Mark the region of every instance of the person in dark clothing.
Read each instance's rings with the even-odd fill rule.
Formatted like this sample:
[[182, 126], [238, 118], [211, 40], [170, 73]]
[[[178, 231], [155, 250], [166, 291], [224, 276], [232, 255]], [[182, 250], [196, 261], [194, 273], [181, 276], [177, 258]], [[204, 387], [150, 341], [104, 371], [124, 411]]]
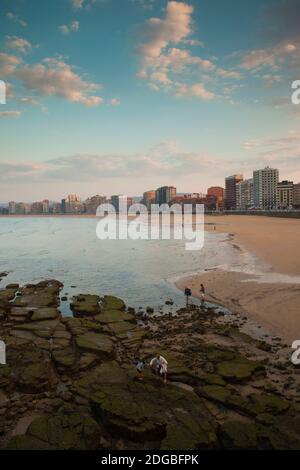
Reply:
[[203, 284], [201, 284], [200, 287], [200, 293], [201, 303], [201, 307], [204, 307], [205, 303], [205, 288]]

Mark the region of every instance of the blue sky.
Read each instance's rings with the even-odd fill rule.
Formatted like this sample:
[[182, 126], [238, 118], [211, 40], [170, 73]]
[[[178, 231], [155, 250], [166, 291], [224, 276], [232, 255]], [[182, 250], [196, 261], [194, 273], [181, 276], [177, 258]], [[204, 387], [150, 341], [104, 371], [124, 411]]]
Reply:
[[267, 164], [281, 168], [281, 177], [300, 181], [300, 146], [299, 129], [300, 107], [291, 104], [291, 83], [300, 77], [300, 6], [298, 0], [227, 0], [225, 5], [223, 0], [190, 0], [185, 2], [156, 0], [0, 0], [0, 78], [7, 84], [7, 104], [0, 106], [1, 153], [0, 158], [0, 200], [58, 199], [73, 191], [84, 197], [97, 193], [104, 194], [119, 193], [138, 194], [163, 184], [175, 184], [179, 191], [205, 191], [208, 186], [223, 183], [225, 175], [244, 172], [245, 177], [251, 176], [251, 170]]

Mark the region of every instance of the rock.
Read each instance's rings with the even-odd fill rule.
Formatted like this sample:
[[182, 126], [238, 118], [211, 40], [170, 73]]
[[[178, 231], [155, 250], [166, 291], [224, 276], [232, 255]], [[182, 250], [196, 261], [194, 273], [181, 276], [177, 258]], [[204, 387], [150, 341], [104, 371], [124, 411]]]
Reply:
[[37, 438], [30, 436], [24, 435], [20, 435], [18, 436], [14, 436], [9, 442], [6, 447], [6, 450], [18, 450], [22, 451], [23, 450], [27, 451], [34, 450], [51, 450], [51, 448], [48, 444]]
[[135, 316], [131, 313], [119, 310], [113, 310], [105, 309], [103, 313], [101, 313], [94, 318], [98, 321], [105, 324], [109, 323], [122, 322], [124, 321], [135, 322]]
[[154, 309], [152, 307], [148, 306], [147, 308], [146, 306], [146, 311], [149, 315], [150, 314], [154, 313]]
[[98, 295], [81, 294], [74, 298], [73, 302], [70, 305], [70, 307], [73, 312], [75, 317], [88, 316], [93, 316], [97, 315], [100, 311], [99, 303], [100, 299]]
[[221, 376], [226, 380], [234, 382], [239, 382], [250, 379], [254, 372], [263, 371], [265, 370], [262, 364], [252, 361], [250, 361], [245, 358], [236, 358], [235, 360], [222, 362], [217, 366], [217, 373]]
[[100, 445], [101, 432], [99, 427], [95, 421], [89, 416], [82, 415], [78, 413], [70, 414], [57, 414], [50, 417], [37, 417], [30, 425], [25, 436], [17, 436], [11, 440], [6, 449], [14, 449], [21, 450], [26, 449], [30, 450], [49, 449], [74, 450], [88, 450], [99, 449]]
[[105, 357], [111, 356], [114, 348], [114, 344], [108, 336], [104, 334], [92, 332], [88, 332], [83, 334], [76, 337], [76, 344], [78, 348], [100, 354]]
[[109, 295], [106, 295], [105, 294], [103, 303], [104, 311], [107, 310], [125, 310], [125, 304], [123, 300], [117, 297]]
[[10, 383], [11, 370], [9, 366], [7, 365], [0, 365], [0, 388], [2, 388], [7, 387]]
[[17, 378], [17, 382], [19, 389], [26, 393], [34, 393], [43, 391], [49, 389], [49, 363], [44, 362], [40, 363], [31, 364], [27, 366], [19, 368]]
[[250, 401], [249, 409], [255, 415], [264, 413], [279, 414], [287, 410], [290, 406], [289, 402], [283, 398], [273, 394], [252, 394], [247, 397]]
[[58, 369], [73, 369], [76, 364], [76, 355], [74, 351], [71, 347], [67, 347], [63, 349], [54, 350], [52, 354], [52, 357]]
[[255, 425], [252, 423], [242, 421], [233, 420], [224, 422], [221, 426], [220, 432], [221, 438], [223, 445], [226, 449], [233, 449], [240, 450], [255, 449], [257, 446], [257, 433]]
[[54, 308], [39, 308], [41, 309], [34, 310], [34, 311], [31, 317], [31, 321], [50, 320], [55, 319], [59, 317], [59, 312]]
[[19, 307], [14, 307], [10, 310], [9, 315], [9, 319], [18, 322], [24, 322], [29, 319], [30, 316], [33, 312], [33, 310], [29, 308]]
[[19, 289], [19, 284], [15, 283], [11, 283], [11, 284], [6, 285], [6, 289], [10, 289], [15, 291]]

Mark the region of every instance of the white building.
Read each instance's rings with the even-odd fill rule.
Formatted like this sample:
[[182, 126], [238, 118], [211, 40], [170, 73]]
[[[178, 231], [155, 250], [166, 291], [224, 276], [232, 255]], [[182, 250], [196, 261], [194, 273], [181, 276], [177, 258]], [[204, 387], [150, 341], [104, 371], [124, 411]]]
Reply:
[[264, 209], [264, 210], [275, 209], [277, 206], [277, 188], [279, 177], [279, 170], [268, 167], [260, 170], [253, 171], [253, 181], [254, 203], [255, 208]]
[[253, 207], [254, 203], [253, 196], [253, 179], [246, 179], [248, 180], [241, 181], [236, 184], [236, 206], [237, 210], [246, 210]]

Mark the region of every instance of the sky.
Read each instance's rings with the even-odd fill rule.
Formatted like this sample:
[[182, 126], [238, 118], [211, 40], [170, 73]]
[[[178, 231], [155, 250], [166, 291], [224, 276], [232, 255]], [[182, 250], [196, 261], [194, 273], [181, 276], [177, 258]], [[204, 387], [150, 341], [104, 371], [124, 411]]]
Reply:
[[6, 104], [0, 104], [0, 201], [29, 201], [45, 199], [58, 200], [70, 193], [76, 193], [83, 198], [96, 194], [119, 194], [137, 195], [163, 185], [175, 185], [179, 192], [205, 192], [210, 185], [224, 185], [225, 176], [241, 172], [247, 178], [252, 176], [252, 170], [268, 166], [279, 168], [281, 178], [300, 182], [300, 107], [291, 103], [292, 82], [300, 79], [300, 0], [197, 0], [177, 1], [155, 0], [18, 0], [0, 0], [0, 79], [6, 84]]

